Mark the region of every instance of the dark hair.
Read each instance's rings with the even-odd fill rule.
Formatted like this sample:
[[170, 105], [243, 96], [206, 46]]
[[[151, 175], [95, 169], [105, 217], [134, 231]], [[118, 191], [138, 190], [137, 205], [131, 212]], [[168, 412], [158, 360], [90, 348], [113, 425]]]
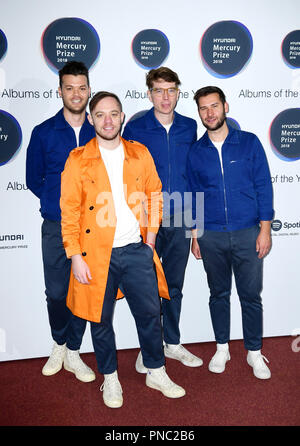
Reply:
[[200, 97], [206, 96], [210, 94], [216, 93], [219, 94], [220, 99], [224, 106], [226, 99], [224, 92], [218, 87], [214, 86], [207, 86], [197, 90], [194, 96], [194, 100], [196, 101], [198, 107], [199, 105], [199, 103], [198, 102]]
[[120, 108], [121, 113], [122, 111], [122, 105], [120, 100], [117, 95], [116, 95], [113, 93], [105, 91], [100, 91], [94, 95], [90, 101], [89, 105], [90, 113], [92, 113], [92, 112], [98, 103], [103, 99], [107, 97], [111, 97], [115, 99], [117, 102]]
[[84, 64], [85, 63], [75, 61], [71, 61], [71, 62], [66, 63], [63, 68], [59, 71], [59, 83], [60, 87], [62, 87], [63, 77], [65, 75], [72, 75], [76, 76], [78, 75], [82, 75], [86, 76], [88, 87], [89, 85], [89, 74], [88, 70]]
[[177, 88], [181, 83], [177, 74], [177, 73], [166, 67], [158, 67], [160, 68], [150, 70], [146, 76], [146, 86], [147, 84], [149, 91], [153, 86], [153, 82], [162, 79], [166, 82], [175, 82]]

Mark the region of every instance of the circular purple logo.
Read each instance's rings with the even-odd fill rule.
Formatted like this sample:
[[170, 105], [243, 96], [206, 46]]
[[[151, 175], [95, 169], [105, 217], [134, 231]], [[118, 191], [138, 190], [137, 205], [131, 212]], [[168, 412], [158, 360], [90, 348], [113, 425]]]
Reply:
[[237, 130], [241, 130], [240, 124], [235, 119], [228, 117], [226, 117], [227, 124], [231, 127]]
[[4, 57], [7, 51], [7, 40], [5, 35], [3, 31], [0, 28], [0, 60]]
[[201, 39], [200, 48], [201, 57], [205, 67], [211, 74], [217, 77], [222, 78], [232, 77], [240, 72], [248, 62], [251, 56], [253, 47], [253, 42], [252, 37], [249, 31], [243, 24], [236, 21], [221, 21], [212, 25], [206, 30]]
[[290, 32], [283, 40], [281, 49], [283, 58], [287, 65], [292, 68], [299, 68], [300, 66], [300, 30], [297, 30]]
[[21, 128], [18, 122], [14, 117], [4, 110], [0, 110], [0, 166], [5, 164], [12, 160], [19, 150], [21, 145], [22, 139], [22, 133]]
[[132, 42], [132, 52], [136, 62], [143, 68], [150, 69], [159, 67], [164, 61], [167, 57], [169, 53], [169, 41], [164, 33], [156, 29], [145, 29], [147, 30], [140, 31], [134, 38]]
[[73, 61], [83, 62], [89, 70], [98, 58], [100, 51], [100, 42], [99, 37], [92, 25], [80, 18], [62, 18], [54, 21], [45, 29], [41, 39], [42, 49], [45, 59], [50, 68], [57, 72], [68, 62]]
[[294, 161], [300, 159], [300, 108], [291, 108], [283, 111], [276, 116], [270, 126], [270, 138], [271, 146], [275, 154], [281, 159], [287, 161]]

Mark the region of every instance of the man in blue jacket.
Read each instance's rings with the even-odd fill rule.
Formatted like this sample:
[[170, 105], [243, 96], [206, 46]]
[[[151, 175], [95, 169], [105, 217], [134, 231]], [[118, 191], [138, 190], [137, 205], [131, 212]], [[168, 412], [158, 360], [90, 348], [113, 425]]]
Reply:
[[[166, 357], [177, 359], [186, 366], [195, 367], [202, 365], [202, 360], [193, 355], [180, 344], [180, 334], [179, 325], [184, 277], [190, 249], [190, 240], [187, 236], [184, 224], [186, 220], [184, 213], [184, 194], [187, 190], [186, 167], [186, 157], [191, 144], [197, 140], [197, 125], [195, 120], [178, 114], [175, 109], [179, 96], [179, 89], [180, 81], [177, 74], [165, 66], [149, 71], [146, 78], [149, 100], [153, 103], [153, 107], [144, 115], [127, 123], [123, 133], [125, 139], [138, 141], [147, 147], [153, 158], [161, 181], [164, 200], [163, 222], [159, 230], [156, 240], [155, 248], [161, 260], [168, 286], [171, 300], [166, 302], [162, 302], [164, 349]], [[147, 370], [143, 365], [141, 353], [139, 353], [136, 364], [136, 371], [146, 374]]]
[[227, 125], [226, 118], [228, 107], [224, 93], [217, 87], [203, 87], [196, 92], [194, 98], [197, 104], [200, 118], [207, 131], [190, 149], [187, 162], [187, 173], [193, 197], [193, 219], [196, 220], [195, 197], [196, 192], [204, 192], [204, 234], [197, 239], [197, 229], [193, 229], [192, 252], [197, 259], [202, 258], [210, 290], [210, 299], [209, 303], [211, 318], [217, 344], [217, 350], [209, 364], [209, 371], [216, 373], [223, 373], [226, 363], [230, 358], [228, 343], [230, 335], [230, 300], [232, 277], [232, 269], [235, 277], [236, 286], [241, 304], [244, 344], [248, 351], [247, 362], [253, 369], [254, 375], [260, 379], [267, 379], [272, 376], [265, 362], [266, 358], [261, 354], [262, 338], [262, 306], [261, 299], [263, 259], [271, 249], [271, 234], [270, 228], [273, 217], [271, 178], [265, 152], [259, 140], [254, 134], [234, 129]]
[[66, 306], [66, 298], [68, 290], [71, 264], [65, 253], [62, 241], [61, 230], [60, 192], [61, 184], [61, 173], [71, 150], [78, 146], [83, 146], [96, 135], [93, 128], [87, 120], [86, 108], [90, 94], [88, 70], [83, 63], [74, 61], [66, 64], [59, 72], [59, 93], [63, 102], [63, 107], [56, 115], [36, 126], [33, 130], [27, 151], [26, 168], [26, 179], [28, 188], [40, 199], [40, 211], [43, 218], [42, 229], [42, 250], [47, 306], [51, 332], [54, 343], [51, 354], [42, 371], [43, 375], [47, 376], [55, 374], [64, 366], [66, 370], [73, 372], [78, 379], [84, 382], [89, 382], [95, 380], [95, 373], [80, 359], [79, 350], [86, 325], [86, 321], [74, 316]]

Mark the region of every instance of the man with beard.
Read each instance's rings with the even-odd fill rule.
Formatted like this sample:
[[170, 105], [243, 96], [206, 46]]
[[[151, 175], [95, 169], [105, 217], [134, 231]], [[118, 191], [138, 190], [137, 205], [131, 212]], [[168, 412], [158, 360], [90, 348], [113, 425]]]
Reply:
[[51, 334], [54, 341], [51, 355], [42, 370], [43, 375], [49, 376], [58, 372], [62, 367], [75, 374], [76, 378], [84, 382], [89, 382], [95, 380], [95, 374], [80, 358], [79, 351], [86, 326], [86, 321], [72, 315], [66, 304], [66, 298], [68, 290], [71, 265], [70, 260], [66, 257], [62, 242], [61, 231], [61, 215], [59, 202], [60, 198], [61, 176], [67, 158], [71, 150], [78, 146], [85, 144], [94, 137], [95, 133], [87, 118], [86, 108], [90, 94], [88, 70], [83, 63], [74, 61], [66, 64], [59, 72], [59, 86], [58, 90], [63, 102], [63, 108], [54, 116], [35, 127], [33, 130], [27, 151], [26, 170], [26, 179], [28, 188], [40, 199], [40, 211], [43, 218], [42, 229], [42, 252], [47, 305]]
[[230, 358], [228, 342], [230, 335], [230, 297], [233, 271], [235, 277], [237, 292], [241, 303], [244, 345], [248, 351], [247, 362], [253, 369], [254, 375], [260, 379], [267, 379], [272, 376], [265, 362], [266, 358], [261, 354], [262, 338], [262, 306], [261, 299], [263, 258], [267, 255], [271, 247], [270, 227], [273, 216], [271, 179], [265, 152], [259, 140], [254, 134], [234, 129], [227, 125], [226, 118], [228, 107], [224, 93], [217, 87], [210, 86], [199, 89], [195, 94], [194, 98], [197, 104], [200, 118], [207, 131], [191, 148], [187, 162], [187, 173], [193, 197], [193, 218], [196, 219], [194, 202], [196, 192], [204, 192], [204, 234], [197, 239], [197, 227], [193, 230], [192, 251], [197, 260], [202, 258], [210, 290], [210, 299], [209, 304], [212, 323], [217, 344], [217, 350], [209, 364], [209, 370], [214, 373], [224, 373], [226, 363]]
[[136, 324], [140, 344], [147, 372], [146, 385], [161, 392], [169, 398], [178, 398], [185, 395], [185, 390], [173, 382], [166, 374], [161, 331], [159, 289], [161, 296], [170, 299], [164, 273], [157, 254], [153, 249], [162, 214], [162, 201], [161, 184], [152, 158], [146, 147], [139, 143], [127, 141], [120, 137], [120, 131], [124, 116], [119, 98], [113, 93], [103, 91], [98, 93], [91, 99], [89, 121], [95, 126], [96, 137], [82, 147], [76, 149], [71, 152], [62, 175], [61, 207], [62, 213], [62, 229], [63, 241], [67, 256], [72, 259], [72, 269], [67, 304], [73, 313], [80, 317], [91, 321], [91, 333], [99, 371], [104, 375], [104, 381], [102, 386], [104, 403], [111, 408], [121, 407], [123, 403], [122, 388], [118, 378], [115, 337], [113, 326], [113, 316], [115, 300], [125, 295]]

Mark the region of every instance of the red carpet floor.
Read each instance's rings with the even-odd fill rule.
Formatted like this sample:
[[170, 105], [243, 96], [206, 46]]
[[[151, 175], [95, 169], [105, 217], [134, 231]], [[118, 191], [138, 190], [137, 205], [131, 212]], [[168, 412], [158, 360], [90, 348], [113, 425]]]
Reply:
[[124, 406], [119, 409], [110, 409], [105, 406], [99, 389], [103, 378], [97, 371], [94, 353], [83, 354], [82, 358], [97, 373], [97, 380], [91, 383], [80, 383], [73, 374], [62, 369], [57, 375], [45, 377], [40, 373], [46, 358], [4, 362], [0, 363], [0, 426], [7, 426], [300, 426], [300, 353], [293, 352], [291, 346], [293, 337], [264, 338], [263, 354], [269, 359], [272, 378], [266, 381], [255, 378], [251, 369], [246, 362], [246, 352], [241, 341], [231, 341], [230, 346], [231, 358], [223, 374], [217, 375], [208, 371], [208, 363], [215, 350], [215, 343], [205, 343], [191, 344], [187, 346], [193, 353], [203, 358], [204, 366], [197, 368], [189, 368], [171, 359], [166, 359], [167, 370], [171, 378], [186, 389], [186, 396], [176, 400], [167, 399], [159, 392], [146, 387], [144, 375], [136, 373], [134, 366], [138, 349], [118, 351], [119, 377], [124, 391]]

